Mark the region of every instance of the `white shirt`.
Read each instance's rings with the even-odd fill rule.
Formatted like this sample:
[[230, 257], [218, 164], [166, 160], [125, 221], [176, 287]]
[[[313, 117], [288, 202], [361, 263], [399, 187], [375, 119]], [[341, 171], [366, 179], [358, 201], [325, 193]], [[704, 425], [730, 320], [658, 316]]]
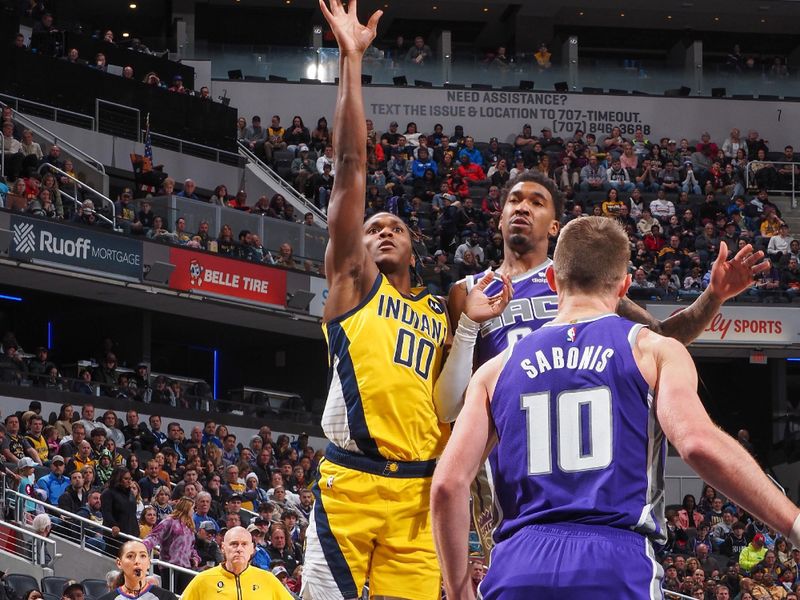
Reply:
[[333, 159], [330, 159], [323, 155], [317, 159], [316, 164], [317, 172], [321, 175], [323, 172], [325, 164], [331, 164], [331, 175], [335, 175], [334, 168], [335, 170]]

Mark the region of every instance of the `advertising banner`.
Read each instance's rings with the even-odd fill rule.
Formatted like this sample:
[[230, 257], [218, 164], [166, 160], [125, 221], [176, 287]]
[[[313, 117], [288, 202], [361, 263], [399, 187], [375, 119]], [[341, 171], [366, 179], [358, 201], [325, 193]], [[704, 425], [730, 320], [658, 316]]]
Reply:
[[[748, 306], [736, 305], [724, 305], [705, 330], [694, 343], [699, 345], [708, 344], [715, 344], [733, 345], [741, 347], [757, 347], [771, 345], [787, 345], [800, 344], [800, 309], [785, 307], [772, 307], [757, 304]], [[687, 307], [673, 304], [646, 304], [647, 310], [659, 320], [663, 320]]]
[[56, 263], [70, 269], [75, 269], [96, 271], [108, 276], [141, 279], [143, 242], [120, 235], [116, 235], [100, 230], [71, 226], [55, 222], [14, 215], [11, 218], [12, 239], [9, 251], [11, 257], [26, 261]]
[[[421, 132], [431, 132], [435, 123], [441, 123], [448, 134], [459, 124], [478, 141], [488, 142], [491, 137], [498, 137], [500, 142], [512, 142], [526, 123], [531, 125], [535, 136], [545, 127], [551, 128], [556, 137], [570, 138], [578, 128], [602, 138], [618, 125], [624, 137], [631, 138], [636, 128], [641, 127], [646, 138], [653, 142], [664, 136], [697, 140], [704, 131], [710, 132], [712, 139], [720, 146], [734, 126], [743, 130], [754, 127], [773, 150], [782, 150], [785, 144], [795, 143], [791, 124], [800, 120], [800, 102], [701, 98], [696, 97], [626, 96], [563, 93], [542, 91], [464, 90], [406, 87], [364, 86], [365, 117], [374, 121], [376, 129], [384, 133], [392, 120], [399, 121], [403, 133], [407, 122], [414, 121]], [[263, 97], [270, 97], [270, 110], [279, 115], [299, 114], [306, 122], [315, 122], [322, 114], [331, 119], [337, 92], [336, 86], [218, 80], [213, 82], [215, 97], [225, 91], [242, 115], [261, 114]]]
[[170, 251], [170, 261], [176, 267], [170, 278], [169, 286], [175, 289], [203, 294], [220, 296], [285, 307], [287, 284], [286, 271], [257, 264], [173, 247]]
[[315, 294], [309, 306], [309, 313], [314, 316], [321, 317], [323, 316], [323, 312], [327, 299], [329, 291], [327, 280], [325, 278], [317, 277], [310, 277], [310, 291]]

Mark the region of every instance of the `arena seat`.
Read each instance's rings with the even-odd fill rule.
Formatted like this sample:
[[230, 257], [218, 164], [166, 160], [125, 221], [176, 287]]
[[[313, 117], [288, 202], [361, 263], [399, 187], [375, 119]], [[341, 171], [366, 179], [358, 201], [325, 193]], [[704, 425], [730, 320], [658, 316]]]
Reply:
[[37, 580], [30, 575], [17, 573], [10, 573], [5, 576], [5, 582], [19, 597], [23, 597], [27, 591], [34, 589], [40, 591], [41, 591]]
[[69, 579], [65, 577], [50, 576], [41, 578], [41, 589], [42, 593], [48, 593], [60, 597], [66, 584], [68, 583]]
[[87, 598], [98, 599], [109, 592], [106, 582], [104, 580], [96, 579], [86, 579], [81, 582], [81, 584], [85, 589]]

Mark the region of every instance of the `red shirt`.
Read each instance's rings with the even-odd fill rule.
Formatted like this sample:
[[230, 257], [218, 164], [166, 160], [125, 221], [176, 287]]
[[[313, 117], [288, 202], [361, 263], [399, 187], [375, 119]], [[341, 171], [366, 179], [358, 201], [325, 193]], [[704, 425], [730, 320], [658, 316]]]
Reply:
[[483, 170], [478, 164], [470, 163], [466, 168], [463, 164], [458, 167], [457, 172], [458, 176], [464, 180], [475, 181], [485, 181], [486, 176]]

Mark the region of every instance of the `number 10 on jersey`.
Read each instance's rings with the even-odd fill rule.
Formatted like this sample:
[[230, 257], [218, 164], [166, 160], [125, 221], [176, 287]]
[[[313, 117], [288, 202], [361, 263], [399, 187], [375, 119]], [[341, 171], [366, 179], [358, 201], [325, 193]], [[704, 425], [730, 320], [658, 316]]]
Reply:
[[612, 460], [612, 401], [610, 389], [604, 387], [590, 389], [562, 391], [556, 398], [556, 423], [551, 420], [551, 392], [544, 392], [521, 395], [521, 410], [526, 412], [529, 475], [543, 475], [553, 472], [552, 458], [552, 449], [555, 445], [559, 471], [570, 473], [603, 469], [609, 466]]

